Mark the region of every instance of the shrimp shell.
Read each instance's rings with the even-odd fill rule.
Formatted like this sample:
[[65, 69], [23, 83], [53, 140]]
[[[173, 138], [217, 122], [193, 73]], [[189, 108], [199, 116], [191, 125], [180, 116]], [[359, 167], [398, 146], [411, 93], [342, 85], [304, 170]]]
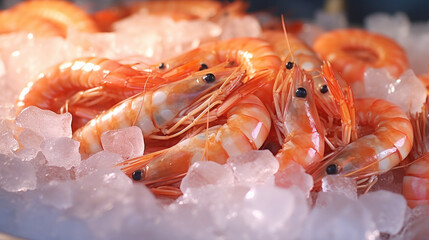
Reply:
[[320, 55], [322, 59], [326, 60], [332, 63], [333, 67], [348, 83], [353, 84], [357, 82], [363, 82], [363, 77], [364, 73], [367, 68], [385, 68], [395, 77], [399, 77], [402, 72], [408, 68], [408, 62], [406, 54], [403, 48], [394, 41], [389, 38], [382, 35], [358, 29], [344, 29], [327, 32], [321, 35], [316, 39], [313, 45], [314, 50]]
[[202, 133], [187, 139], [168, 149], [139, 157], [120, 164], [127, 175], [132, 176], [134, 172], [139, 170], [143, 172], [143, 178], [134, 180], [140, 180], [148, 185], [154, 184], [161, 185], [172, 179], [183, 177], [192, 163], [203, 160], [214, 161], [223, 164], [229, 157], [238, 155], [253, 150], [258, 149], [264, 142], [270, 130], [271, 125], [271, 121], [269, 113], [262, 102], [254, 95], [248, 95], [243, 98], [232, 108], [228, 111], [226, 123], [222, 125], [218, 125]]
[[35, 16], [47, 19], [54, 23], [61, 28], [63, 34], [61, 35], [66, 36], [67, 28], [73, 28], [79, 31], [86, 32], [98, 32], [98, 28], [92, 18], [82, 9], [76, 5], [70, 2], [66, 1], [60, 1], [40, 0], [38, 1], [24, 1], [14, 6], [12, 9], [17, 12], [24, 15]]
[[320, 166], [315, 167], [315, 171], [311, 171], [316, 183], [320, 184], [321, 179], [328, 174], [336, 174], [353, 178], [358, 180], [367, 178], [374, 175], [378, 175], [388, 171], [407, 157], [411, 150], [413, 142], [413, 129], [409, 119], [403, 111], [397, 106], [387, 101], [380, 99], [359, 99], [355, 100], [356, 116], [360, 138], [344, 147], [337, 150]]

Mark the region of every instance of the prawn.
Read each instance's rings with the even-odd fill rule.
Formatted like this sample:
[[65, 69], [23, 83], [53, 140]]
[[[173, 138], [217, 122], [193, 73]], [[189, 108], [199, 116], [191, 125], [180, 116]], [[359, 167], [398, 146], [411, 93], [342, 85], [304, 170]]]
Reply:
[[[142, 72], [134, 69], [130, 66], [121, 64], [116, 61], [108, 59], [87, 57], [88, 58], [80, 58], [62, 63], [52, 67], [41, 73], [38, 76], [34, 81], [28, 83], [26, 87], [21, 92], [15, 105], [18, 114], [24, 108], [28, 106], [35, 106], [54, 111], [58, 111], [65, 101], [79, 91], [86, 90], [98, 87], [104, 87], [104, 91], [110, 92], [110, 96], [117, 96], [121, 99], [131, 96], [142, 90], [145, 83], [149, 89], [153, 85], [159, 85], [159, 81], [167, 82], [161, 78], [150, 74], [145, 76]], [[147, 79], [152, 80], [153, 84], [145, 82]]]
[[323, 164], [313, 167], [309, 171], [312, 175], [314, 179], [316, 188], [320, 187], [321, 179], [327, 175], [339, 175], [352, 178], [357, 180], [359, 186], [365, 186], [365, 184], [371, 184], [371, 180], [374, 180], [374, 176], [385, 173], [405, 159], [410, 152], [413, 144], [413, 129], [409, 119], [403, 111], [397, 106], [385, 100], [379, 99], [366, 98], [355, 100], [356, 120], [358, 126], [360, 138], [353, 142], [341, 148], [339, 148], [324, 160]]
[[[86, 125], [79, 129], [73, 134], [73, 138], [80, 142], [80, 152], [83, 154], [91, 154], [96, 152], [102, 150], [100, 137], [104, 131], [128, 127], [135, 125], [139, 127], [146, 138], [154, 137], [152, 133], [163, 131], [163, 134], [171, 134], [182, 123], [179, 119], [192, 119], [194, 123], [199, 120], [199, 117], [193, 117], [193, 114], [208, 105], [197, 100], [205, 96], [207, 100], [218, 97], [216, 94], [211, 98], [207, 95], [221, 86], [231, 84], [229, 85], [238, 86], [232, 82], [240, 82], [244, 75], [243, 71], [237, 70], [235, 67], [229, 68], [224, 64], [199, 72], [191, 76], [182, 80], [160, 86], [154, 89], [145, 91], [123, 101], [89, 121]], [[183, 110], [192, 107], [195, 102], [201, 106], [189, 114]], [[180, 122], [168, 131], [167, 127], [173, 125], [176, 121]], [[229, 94], [230, 90], [222, 88], [226, 92], [223, 94]], [[212, 108], [217, 102], [213, 100], [214, 104], [206, 107]], [[159, 139], [165, 139], [166, 137], [160, 136]], [[177, 135], [187, 130], [184, 130], [175, 135]], [[172, 138], [172, 136], [166, 138]]]
[[411, 163], [406, 170], [403, 178], [402, 193], [406, 200], [409, 207], [413, 208], [419, 205], [425, 204], [429, 204], [429, 152], [427, 148], [427, 129], [428, 120], [427, 110], [429, 102], [427, 100], [421, 111], [411, 115], [411, 119], [413, 126], [415, 138], [414, 139], [414, 145], [412, 150]]
[[[271, 120], [270, 115], [263, 102], [253, 94], [249, 94], [238, 101], [236, 105], [229, 109], [223, 116], [227, 116], [226, 123], [213, 126], [206, 131], [192, 137], [184, 140], [170, 148], [160, 151], [148, 154], [119, 164], [124, 172], [136, 181], [140, 181], [144, 183], [149, 187], [157, 187], [179, 182], [186, 173], [189, 167], [196, 161], [214, 161], [223, 165], [229, 157], [235, 156], [253, 150], [259, 149], [262, 145], [268, 135], [271, 125]], [[169, 193], [164, 191], [164, 195]], [[172, 189], [170, 192], [175, 193]]]
[[0, 33], [25, 32], [30, 33], [37, 37], [44, 37], [63, 36], [61, 29], [57, 25], [46, 19], [27, 15], [20, 14], [17, 11], [5, 10], [0, 12]]
[[280, 165], [279, 171], [283, 169], [293, 160], [305, 168], [320, 161], [323, 157], [324, 151], [324, 144], [323, 127], [319, 117], [313, 96], [312, 79], [307, 73], [296, 64], [288, 64], [289, 68], [280, 70], [275, 82], [273, 92], [276, 112], [276, 116], [273, 120], [275, 126], [283, 137], [282, 147], [276, 155], [279, 161]]
[[[356, 139], [354, 118], [353, 105], [353, 95], [350, 86], [344, 80], [334, 73], [329, 63], [321, 61], [313, 50], [305, 43], [293, 35], [288, 35], [286, 40], [284, 33], [279, 31], [266, 31], [262, 34], [262, 38], [266, 40], [272, 44], [275, 52], [282, 58], [286, 58], [290, 56], [305, 70], [312, 75], [313, 83], [313, 90], [316, 103], [321, 119], [325, 126], [325, 130], [336, 134], [335, 128], [334, 119], [341, 119], [342, 131], [342, 137], [339, 143], [334, 139], [330, 141], [331, 145], [347, 145], [350, 141]], [[330, 148], [336, 148], [333, 146]]]
[[322, 59], [327, 60], [332, 63], [333, 69], [339, 73], [352, 87], [356, 87], [354, 84], [363, 83], [363, 77], [364, 73], [367, 68], [386, 68], [397, 79], [404, 70], [408, 68], [408, 62], [406, 54], [403, 48], [391, 39], [382, 35], [358, 29], [344, 29], [342, 30], [335, 30], [321, 34], [315, 41], [313, 45], [314, 50]]
[[11, 9], [16, 12], [23, 15], [34, 16], [50, 20], [50, 21], [58, 26], [61, 29], [63, 37], [67, 35], [67, 28], [73, 28], [79, 31], [86, 32], [98, 32], [98, 29], [95, 23], [87, 13], [82, 9], [76, 5], [68, 1], [59, 1], [41, 0], [39, 1], [24, 1], [12, 7]]

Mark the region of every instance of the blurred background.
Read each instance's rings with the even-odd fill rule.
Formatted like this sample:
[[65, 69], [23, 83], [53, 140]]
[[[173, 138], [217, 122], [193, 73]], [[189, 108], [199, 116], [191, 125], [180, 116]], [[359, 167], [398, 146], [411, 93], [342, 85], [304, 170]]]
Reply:
[[[398, 12], [403, 12], [407, 14], [411, 21], [427, 21], [429, 18], [429, 0], [248, 0], [249, 4], [249, 11], [253, 12], [260, 11], [269, 11], [278, 14], [287, 14], [289, 19], [313, 19], [317, 10], [328, 9], [331, 11], [338, 11], [343, 10], [346, 14], [347, 18], [350, 23], [359, 25], [362, 24], [364, 17], [375, 12], [383, 12], [392, 14]], [[125, 2], [131, 2], [134, 0], [75, 0], [74, 2], [92, 11], [98, 10], [112, 5], [116, 3]], [[7, 8], [19, 2], [19, 0], [1, 0], [1, 8]]]

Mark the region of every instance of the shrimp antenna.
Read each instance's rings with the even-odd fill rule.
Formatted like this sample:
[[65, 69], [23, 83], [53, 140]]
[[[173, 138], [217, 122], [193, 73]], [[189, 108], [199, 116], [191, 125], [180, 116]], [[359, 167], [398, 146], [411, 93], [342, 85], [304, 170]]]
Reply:
[[281, 17], [283, 32], [284, 33], [288, 48], [291, 55], [292, 61], [295, 62], [294, 56], [293, 56], [291, 47], [289, 42], [288, 33], [287, 35], [287, 30], [285, 22], [284, 14], [282, 14]]

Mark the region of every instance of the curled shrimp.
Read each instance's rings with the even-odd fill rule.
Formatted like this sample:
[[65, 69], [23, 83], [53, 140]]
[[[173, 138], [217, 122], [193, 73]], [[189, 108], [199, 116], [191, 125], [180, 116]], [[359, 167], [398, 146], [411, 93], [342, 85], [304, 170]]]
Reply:
[[48, 20], [43, 18], [37, 17], [21, 14], [17, 11], [5, 10], [0, 12], [0, 33], [23, 32], [30, 33], [37, 37], [45, 37], [62, 36], [62, 32], [60, 28], [55, 24]]
[[[182, 80], [167, 84], [151, 90], [144, 91], [133, 97], [126, 99], [110, 109], [97, 116], [73, 134], [73, 138], [80, 142], [80, 152], [84, 154], [91, 154], [101, 150], [101, 135], [104, 131], [122, 128], [135, 125], [139, 127], [146, 138], [150, 138], [151, 134], [163, 130], [163, 134], [170, 134], [177, 128], [175, 127], [170, 131], [166, 128], [175, 124], [181, 117], [192, 119], [192, 114], [190, 115], [183, 113], [185, 108], [189, 107], [200, 98], [210, 92], [218, 89], [221, 85], [227, 81], [240, 81], [243, 76], [242, 70], [235, 73], [236, 68], [227, 68], [223, 65], [202, 71]], [[198, 121], [198, 118], [193, 120]]]
[[366, 69], [370, 67], [375, 68], [385, 68], [395, 77], [399, 77], [402, 72], [408, 68], [408, 62], [406, 54], [402, 47], [397, 44], [396, 42], [385, 36], [358, 29], [345, 29], [343, 30], [337, 30], [325, 33], [319, 36], [315, 41], [313, 45], [314, 50], [320, 55], [322, 59], [330, 61], [335, 69], [346, 81], [352, 85], [359, 82], [363, 82], [363, 76]]
[[270, 116], [262, 101], [258, 99], [255, 95], [251, 94], [244, 97], [234, 106], [228, 110], [224, 116], [227, 116], [226, 123], [213, 126], [204, 132], [184, 140], [170, 148], [157, 152], [152, 153], [121, 163], [124, 172], [135, 180], [143, 182], [150, 187], [154, 187], [166, 185], [180, 181], [192, 163], [203, 160], [214, 161], [223, 164], [229, 157], [238, 155], [253, 150], [258, 149], [264, 142], [270, 130], [271, 124]]
[[338, 149], [325, 160], [324, 163], [310, 170], [315, 181], [315, 187], [319, 186], [321, 179], [327, 175], [339, 175], [353, 178], [358, 181], [358, 186], [364, 186], [370, 184], [369, 180], [375, 180], [372, 177], [386, 172], [399, 163], [408, 155], [412, 147], [413, 141], [413, 130], [410, 121], [404, 112], [397, 106], [387, 101], [380, 99], [357, 99], [355, 102], [356, 114], [356, 121], [358, 126], [360, 138], [353, 142], [343, 147]]
[[[64, 104], [65, 100], [80, 91], [103, 86], [106, 91], [110, 90], [112, 96], [117, 95], [122, 98], [128, 97], [135, 94], [143, 88], [142, 84], [146, 83], [145, 78], [141, 72], [134, 69], [130, 66], [121, 64], [119, 62], [108, 59], [87, 57], [89, 58], [81, 58], [59, 64], [50, 68], [39, 74], [37, 78], [26, 86], [21, 92], [16, 103], [16, 109], [18, 113], [24, 108], [28, 106], [35, 106], [56, 111]], [[159, 80], [163, 80], [150, 74], [150, 79]], [[131, 89], [135, 91], [126, 92]]]
[[294, 64], [287, 68], [280, 70], [275, 82], [273, 91], [276, 114], [274, 122], [275, 127], [279, 129], [280, 135], [283, 136], [282, 147], [276, 155], [280, 164], [280, 170], [286, 167], [293, 160], [305, 168], [320, 161], [323, 157], [324, 153], [324, 140], [323, 127], [318, 114], [313, 95], [311, 76], [305, 73], [298, 65]]
[[50, 20], [50, 21], [58, 26], [61, 29], [63, 37], [67, 35], [67, 28], [73, 28], [79, 31], [88, 32], [97, 32], [98, 29], [95, 23], [87, 13], [82, 9], [76, 5], [68, 1], [57, 1], [41, 0], [39, 1], [24, 1], [14, 6], [12, 10], [17, 12], [23, 15], [34, 16]]

